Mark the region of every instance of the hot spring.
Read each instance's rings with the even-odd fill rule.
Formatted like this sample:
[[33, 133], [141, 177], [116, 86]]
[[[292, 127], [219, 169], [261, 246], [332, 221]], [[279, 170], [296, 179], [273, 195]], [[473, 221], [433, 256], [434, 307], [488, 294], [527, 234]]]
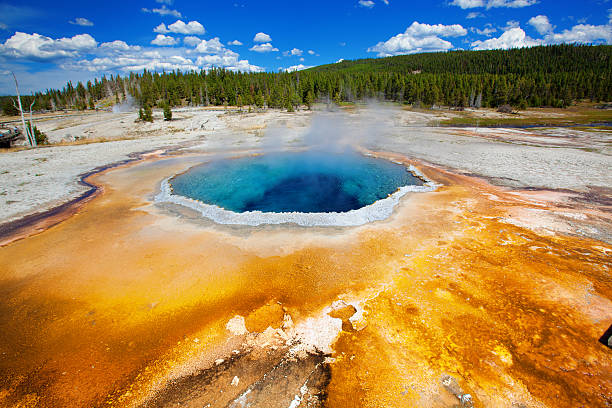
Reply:
[[358, 225], [388, 217], [401, 197], [411, 191], [430, 191], [434, 186], [416, 173], [416, 169], [407, 167], [401, 164], [356, 153], [324, 153], [317, 150], [299, 153], [278, 153], [224, 160], [213, 161], [196, 166], [181, 174], [164, 181], [160, 193], [156, 198], [158, 202], [172, 202], [200, 211], [204, 216], [222, 224], [241, 224], [250, 225], [292, 223], [306, 226], [321, 225]]

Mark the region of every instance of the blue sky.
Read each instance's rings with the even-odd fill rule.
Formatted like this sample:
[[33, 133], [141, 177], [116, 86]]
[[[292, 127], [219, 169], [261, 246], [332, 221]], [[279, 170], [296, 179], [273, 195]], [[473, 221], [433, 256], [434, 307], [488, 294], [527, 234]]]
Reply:
[[117, 73], [123, 74], [144, 69], [156, 70], [225, 68], [246, 71], [267, 71], [292, 70], [349, 59], [462, 49], [512, 48], [555, 43], [595, 43], [612, 44], [612, 0], [454, 0], [412, 1], [388, 0], [284, 1], [240, 0], [216, 1], [156, 0], [120, 1], [0, 1], [0, 94], [15, 93], [10, 71], [17, 74], [24, 92], [61, 87], [70, 79], [74, 82]]

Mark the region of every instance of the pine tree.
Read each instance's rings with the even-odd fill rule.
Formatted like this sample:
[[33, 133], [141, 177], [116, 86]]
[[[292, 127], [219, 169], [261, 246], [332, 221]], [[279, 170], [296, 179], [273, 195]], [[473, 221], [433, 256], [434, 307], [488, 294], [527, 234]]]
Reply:
[[171, 121], [172, 119], [172, 111], [170, 106], [168, 102], [167, 101], [164, 105], [163, 112], [165, 122], [166, 121]]

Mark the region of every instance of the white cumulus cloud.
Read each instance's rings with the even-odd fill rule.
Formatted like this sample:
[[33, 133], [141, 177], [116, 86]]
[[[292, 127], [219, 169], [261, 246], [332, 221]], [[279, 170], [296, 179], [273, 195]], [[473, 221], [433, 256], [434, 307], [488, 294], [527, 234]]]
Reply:
[[449, 4], [456, 6], [457, 6], [463, 9], [482, 7], [485, 5], [484, 0], [454, 0]]
[[525, 32], [519, 27], [511, 28], [506, 31], [498, 38], [493, 38], [483, 41], [476, 41], [471, 44], [472, 48], [476, 50], [501, 49], [507, 49], [529, 47], [540, 45], [543, 43], [539, 40], [535, 40], [527, 36]]
[[538, 33], [542, 35], [547, 33], [551, 33], [555, 28], [549, 21], [548, 17], [544, 15], [539, 15], [531, 18], [528, 22], [528, 24], [535, 28]]
[[267, 43], [272, 41], [272, 39], [268, 34], [261, 32], [260, 32], [256, 34], [253, 40], [254, 42]]
[[105, 50], [120, 52], [134, 51], [138, 51], [142, 48], [139, 46], [130, 46], [125, 42], [120, 40], [116, 40], [111, 42], [107, 42], [100, 44], [100, 49], [104, 51]]
[[188, 34], [192, 34], [201, 35], [205, 33], [205, 30], [202, 24], [197, 21], [191, 21], [186, 23], [181, 20], [177, 20], [175, 23], [171, 24], [167, 28], [169, 32], [188, 35]]
[[278, 52], [279, 50], [280, 49], [274, 47], [271, 43], [265, 43], [261, 44], [256, 44], [248, 50], [261, 53], [274, 52]]
[[158, 34], [155, 39], [151, 41], [151, 44], [161, 46], [172, 46], [177, 44], [178, 42], [174, 37], [168, 36], [162, 34]]
[[302, 56], [303, 54], [303, 50], [296, 48], [294, 48], [291, 50], [283, 52], [283, 55], [286, 56]]
[[375, 3], [371, 0], [359, 0], [358, 3], [361, 7], [372, 8], [374, 7]]
[[612, 25], [597, 25], [580, 24], [568, 29], [567, 29], [560, 33], [550, 33], [544, 37], [547, 43], [553, 44], [562, 43], [588, 43], [603, 42], [607, 44], [612, 44]]
[[196, 52], [204, 54], [205, 53], [212, 54], [216, 54], [223, 53], [228, 50], [224, 46], [220, 40], [218, 36], [214, 38], [209, 40], [201, 40], [197, 46], [195, 50]]
[[280, 69], [283, 70], [286, 72], [293, 72], [302, 70], [310, 68], [313, 68], [310, 66], [306, 66], [302, 64], [297, 65], [291, 66], [289, 67], [284, 69]]
[[164, 23], [161, 23], [152, 30], [155, 32], [164, 34], [170, 32]]
[[437, 24], [437, 25], [422, 24], [415, 21], [407, 28], [405, 32], [397, 35], [384, 42], [380, 42], [375, 46], [368, 48], [368, 52], [377, 52], [379, 56], [388, 56], [426, 52], [445, 51], [453, 48], [452, 43], [439, 37], [457, 37], [467, 35], [467, 30], [458, 24], [448, 25]]
[[183, 38], [183, 43], [189, 46], [195, 47], [197, 45], [201, 42], [201, 39], [195, 36], [187, 36]]
[[68, 38], [53, 39], [36, 33], [30, 34], [20, 32], [16, 32], [13, 36], [9, 38], [2, 44], [0, 44], [0, 55], [17, 58], [42, 59], [50, 59], [76, 56], [80, 53], [95, 49], [98, 43], [95, 39], [88, 34], [81, 34]]
[[243, 44], [243, 43], [237, 40], [233, 40], [233, 41], [228, 42], [228, 45], [238, 46], [242, 46]]

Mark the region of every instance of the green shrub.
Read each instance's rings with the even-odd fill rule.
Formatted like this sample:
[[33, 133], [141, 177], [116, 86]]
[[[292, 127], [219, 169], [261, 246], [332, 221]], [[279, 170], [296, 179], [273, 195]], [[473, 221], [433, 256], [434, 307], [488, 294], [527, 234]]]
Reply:
[[[45, 145], [49, 144], [48, 138], [46, 134], [41, 131], [34, 125], [33, 130], [37, 146], [38, 145]], [[26, 124], [27, 128], [30, 129], [30, 123], [29, 120]]]

